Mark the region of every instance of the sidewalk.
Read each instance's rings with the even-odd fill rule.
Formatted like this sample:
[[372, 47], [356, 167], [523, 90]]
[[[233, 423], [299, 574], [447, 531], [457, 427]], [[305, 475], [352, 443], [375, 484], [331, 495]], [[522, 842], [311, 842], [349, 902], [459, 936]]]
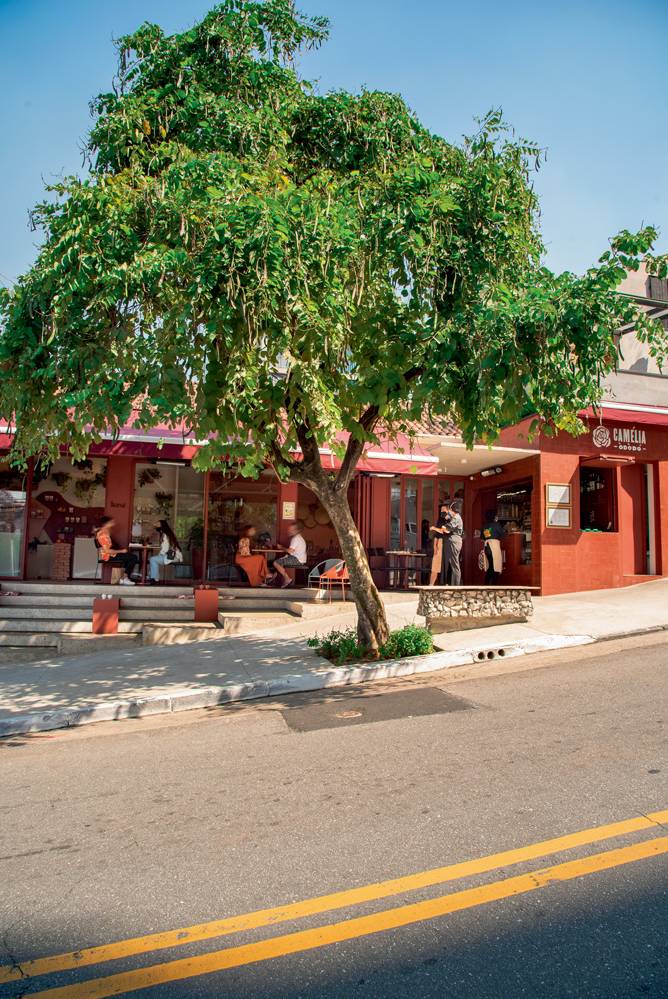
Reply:
[[[436, 653], [415, 659], [337, 668], [316, 655], [305, 643], [310, 634], [355, 625], [354, 611], [319, 621], [299, 621], [264, 634], [174, 646], [151, 646], [111, 650], [72, 657], [0, 663], [0, 736], [210, 706], [223, 703], [444, 669], [502, 655], [510, 656], [580, 644], [652, 630], [668, 629], [668, 579], [617, 589], [535, 599], [535, 613], [530, 623], [471, 630], [435, 636]], [[387, 602], [388, 616], [392, 629], [417, 620], [417, 597]]]

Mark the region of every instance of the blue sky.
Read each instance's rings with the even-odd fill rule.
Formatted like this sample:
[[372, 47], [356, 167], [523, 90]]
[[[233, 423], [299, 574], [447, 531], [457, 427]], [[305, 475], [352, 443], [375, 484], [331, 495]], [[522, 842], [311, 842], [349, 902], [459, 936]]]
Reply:
[[[321, 89], [366, 87], [399, 91], [427, 126], [454, 142], [474, 129], [474, 117], [498, 105], [518, 133], [547, 147], [547, 160], [536, 179], [549, 267], [581, 271], [594, 261], [616, 231], [651, 222], [662, 230], [659, 247], [668, 251], [668, 100], [668, 3], [664, 0], [563, 0], [554, 4], [524, 0], [478, 0], [477, 4], [438, 0], [300, 0], [303, 11], [330, 16], [333, 36], [324, 48], [302, 60], [303, 75], [319, 80]], [[187, 27], [210, 6], [198, 0], [117, 0], [112, 4], [79, 0], [0, 0], [0, 175], [3, 191], [0, 218], [0, 283], [7, 283], [29, 267], [35, 252], [35, 234], [28, 229], [27, 211], [41, 197], [44, 180], [82, 170], [81, 141], [90, 125], [88, 100], [108, 88], [116, 65], [112, 39], [151, 19], [170, 31]]]

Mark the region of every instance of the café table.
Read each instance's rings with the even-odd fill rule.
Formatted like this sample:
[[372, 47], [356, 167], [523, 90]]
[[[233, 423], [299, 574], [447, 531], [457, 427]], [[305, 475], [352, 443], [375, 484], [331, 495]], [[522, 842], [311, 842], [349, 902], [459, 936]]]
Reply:
[[[387, 550], [386, 555], [388, 559], [388, 587], [395, 589], [408, 589], [410, 585], [409, 580], [410, 573], [414, 573], [414, 579], [423, 572], [423, 564], [415, 564], [415, 560], [428, 558], [426, 553], [406, 550]], [[401, 585], [405, 579], [405, 585]]]

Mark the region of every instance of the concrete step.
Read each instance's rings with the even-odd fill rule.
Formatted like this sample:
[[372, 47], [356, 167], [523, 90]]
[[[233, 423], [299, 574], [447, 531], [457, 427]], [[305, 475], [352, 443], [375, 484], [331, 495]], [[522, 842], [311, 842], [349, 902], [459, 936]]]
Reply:
[[245, 612], [289, 612], [296, 616], [301, 616], [299, 602], [285, 599], [277, 600], [248, 597], [240, 597], [236, 599], [224, 598], [219, 599], [219, 609], [221, 613], [234, 614]]
[[194, 615], [194, 606], [182, 608], [169, 605], [156, 608], [147, 608], [125, 607], [122, 603], [119, 614], [119, 621], [177, 622], [182, 621], [193, 621]]
[[[88, 609], [82, 608], [62, 606], [47, 608], [37, 608], [29, 606], [5, 606], [0, 609], [1, 621], [16, 620], [72, 621], [92, 619], [92, 604]], [[0, 622], [0, 631], [2, 627]]]
[[57, 613], [61, 609], [72, 610], [79, 609], [87, 614], [91, 612], [94, 599], [103, 593], [111, 592], [120, 598], [121, 607], [150, 610], [177, 607], [181, 609], [194, 606], [194, 600], [190, 597], [182, 599], [177, 596], [149, 597], [129, 591], [127, 596], [125, 587], [120, 594], [114, 589], [105, 588], [92, 595], [44, 595], [24, 594], [14, 597], [0, 595], [0, 610], [20, 608], [42, 608], [52, 610]]
[[143, 625], [142, 639], [143, 645], [161, 645], [184, 644], [191, 642], [204, 641], [226, 637], [226, 633], [220, 624], [187, 622], [181, 624], [171, 623], [150, 622]]
[[[51, 617], [42, 620], [17, 618], [0, 618], [0, 634], [5, 636], [15, 633], [44, 633], [59, 634], [92, 633], [92, 616], [90, 620], [77, 619], [73, 620], [60, 619]], [[119, 633], [141, 633], [142, 623], [134, 621], [119, 621]]]
[[243, 635], [252, 634], [259, 631], [266, 631], [290, 624], [294, 624], [296, 618], [292, 614], [280, 611], [271, 612], [245, 613], [236, 615], [227, 613], [219, 614], [219, 621], [227, 635]]
[[318, 598], [318, 589], [313, 589], [292, 587], [284, 589], [276, 587], [219, 587], [219, 593], [222, 600], [232, 597], [239, 599], [258, 599], [282, 602], [288, 600], [296, 600], [306, 602], [315, 602]]
[[56, 633], [43, 633], [39, 634], [31, 633], [14, 632], [0, 634], [0, 647], [22, 647], [59, 648], [59, 635]]
[[178, 597], [181, 593], [192, 597], [193, 591], [192, 586], [171, 586], [163, 585], [151, 587], [111, 585], [100, 582], [87, 583], [71, 582], [17, 581], [2, 581], [0, 585], [0, 593], [8, 590], [26, 595], [67, 597], [72, 596], [98, 596], [103, 592], [112, 592], [121, 596], [126, 593], [142, 592], [153, 597], [160, 596]]
[[82, 596], [73, 595], [53, 596], [48, 596], [29, 594], [22, 595], [15, 597], [3, 596], [0, 592], [0, 609], [6, 609], [22, 607], [39, 608], [57, 608], [61, 607], [85, 609], [90, 612], [94, 597], [86, 595]]
[[129, 589], [120, 596], [121, 608], [151, 610], [160, 609], [168, 607], [179, 609], [189, 608], [194, 610], [194, 600], [191, 593], [187, 598], [181, 598], [177, 596], [162, 597], [146, 596], [146, 591], [142, 589], [137, 592]]
[[94, 652], [114, 650], [116, 651], [130, 649], [137, 645], [141, 644], [141, 633], [137, 633], [99, 636], [87, 633], [57, 636], [59, 653], [65, 655], [86, 655]]

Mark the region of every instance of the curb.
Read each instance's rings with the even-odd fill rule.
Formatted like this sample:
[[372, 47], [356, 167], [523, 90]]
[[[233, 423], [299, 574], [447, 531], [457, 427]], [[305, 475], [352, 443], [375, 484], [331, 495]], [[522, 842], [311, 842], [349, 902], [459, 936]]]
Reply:
[[325, 668], [309, 673], [287, 673], [274, 679], [212, 687], [178, 690], [169, 693], [79, 707], [42, 711], [0, 719], [0, 738], [79, 726], [96, 722], [142, 718], [155, 715], [216, 706], [231, 702], [257, 699], [421, 674], [467, 665], [479, 664], [498, 658], [512, 658], [535, 653], [585, 645], [668, 630], [668, 626], [651, 626], [596, 638], [588, 635], [550, 635], [500, 644], [480, 645], [461, 650], [436, 652], [428, 655], [384, 662]]

